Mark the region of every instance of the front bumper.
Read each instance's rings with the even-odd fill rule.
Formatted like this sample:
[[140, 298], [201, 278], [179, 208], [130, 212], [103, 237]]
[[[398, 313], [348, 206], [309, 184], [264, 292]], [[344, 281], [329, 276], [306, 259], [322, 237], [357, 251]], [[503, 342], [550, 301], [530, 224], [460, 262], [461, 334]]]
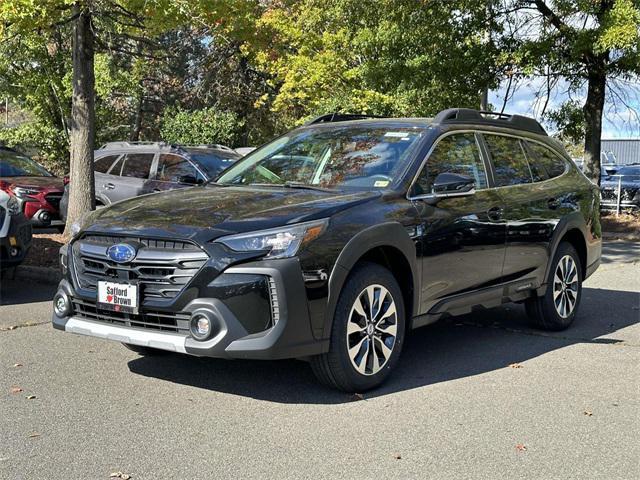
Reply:
[[[251, 262], [228, 268], [217, 277], [245, 275], [264, 275], [273, 279], [278, 299], [278, 319], [270, 328], [249, 334], [246, 320], [241, 321], [222, 299], [205, 296], [212, 290], [199, 289], [204, 296], [198, 295], [179, 309], [181, 314], [192, 314], [197, 311], [206, 311], [213, 320], [213, 333], [209, 339], [202, 341], [197, 340], [187, 332], [169, 332], [128, 325], [126, 321], [121, 324], [110, 323], [89, 318], [76, 308], [68, 316], [58, 317], [54, 311], [52, 319], [53, 327], [59, 330], [137, 345], [198, 356], [243, 359], [276, 359], [305, 357], [321, 353], [326, 350], [327, 345], [315, 339], [312, 333], [302, 273], [298, 260], [294, 258], [278, 260]], [[82, 301], [79, 294], [68, 280], [62, 279], [57, 292], [73, 300]], [[245, 305], [250, 310], [253, 305]], [[144, 304], [140, 310], [145, 310]]]
[[22, 262], [26, 256], [30, 247], [32, 239], [32, 227], [29, 221], [21, 214], [9, 217], [6, 221], [10, 222], [9, 228], [5, 237], [0, 238], [0, 265], [4, 268], [16, 266]]

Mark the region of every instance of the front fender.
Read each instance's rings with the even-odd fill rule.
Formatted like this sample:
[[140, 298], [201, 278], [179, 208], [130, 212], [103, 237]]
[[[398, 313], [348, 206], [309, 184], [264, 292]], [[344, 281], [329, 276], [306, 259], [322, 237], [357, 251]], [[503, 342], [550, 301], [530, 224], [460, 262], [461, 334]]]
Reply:
[[349, 274], [358, 261], [369, 251], [377, 247], [392, 247], [400, 251], [410, 265], [414, 289], [413, 305], [406, 307], [411, 308], [410, 312], [417, 312], [419, 304], [419, 297], [421, 277], [417, 268], [416, 253], [416, 248], [405, 227], [397, 222], [388, 222], [364, 229], [350, 239], [340, 253], [329, 278], [329, 293], [323, 331], [323, 338], [329, 338], [335, 311], [340, 294], [348, 278]]

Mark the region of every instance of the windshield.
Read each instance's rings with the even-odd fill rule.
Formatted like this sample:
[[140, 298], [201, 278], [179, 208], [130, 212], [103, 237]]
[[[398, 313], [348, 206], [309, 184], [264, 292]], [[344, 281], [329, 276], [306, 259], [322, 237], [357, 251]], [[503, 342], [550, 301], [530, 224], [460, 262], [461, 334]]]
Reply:
[[33, 176], [47, 177], [52, 175], [43, 167], [31, 159], [16, 152], [9, 150], [0, 150], [0, 177], [10, 177]]
[[232, 165], [235, 161], [239, 159], [240, 155], [230, 152], [188, 150], [192, 159], [200, 166], [202, 167], [210, 178], [216, 177], [219, 174], [225, 169]]
[[306, 185], [327, 188], [355, 188], [376, 189], [388, 187], [403, 170], [412, 148], [424, 132], [425, 128], [409, 127], [348, 125], [328, 127], [310, 128], [294, 131], [277, 139], [251, 154], [231, 168], [218, 179], [218, 183], [241, 185], [253, 184], [282, 185]]

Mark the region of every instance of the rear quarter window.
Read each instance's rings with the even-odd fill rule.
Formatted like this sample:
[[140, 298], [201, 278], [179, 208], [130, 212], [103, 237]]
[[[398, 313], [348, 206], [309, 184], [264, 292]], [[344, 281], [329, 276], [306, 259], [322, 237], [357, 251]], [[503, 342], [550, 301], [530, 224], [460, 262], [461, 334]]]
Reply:
[[497, 187], [525, 184], [534, 182], [521, 142], [518, 138], [499, 135], [489, 134], [482, 132], [493, 163], [495, 174], [495, 182]]
[[549, 148], [538, 143], [527, 141], [527, 146], [532, 154], [530, 159], [533, 172], [536, 177], [536, 181], [544, 180], [557, 177], [561, 175], [566, 171], [567, 165], [567, 161]]

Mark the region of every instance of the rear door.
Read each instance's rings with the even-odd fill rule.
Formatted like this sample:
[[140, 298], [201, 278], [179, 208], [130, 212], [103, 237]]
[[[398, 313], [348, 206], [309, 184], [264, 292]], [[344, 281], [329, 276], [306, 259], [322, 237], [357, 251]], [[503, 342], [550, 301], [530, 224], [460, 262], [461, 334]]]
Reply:
[[[499, 283], [505, 252], [505, 225], [501, 217], [503, 200], [490, 186], [486, 160], [481, 153], [476, 135], [472, 132], [457, 132], [440, 138], [432, 149], [415, 182], [410, 195], [422, 218], [422, 238], [423, 242], [421, 312], [439, 313], [442, 309], [449, 310], [451, 305], [439, 304], [447, 297], [461, 295], [459, 304], [474, 303], [474, 291]], [[475, 193], [470, 196], [443, 198], [434, 203], [432, 196], [434, 179], [441, 173], [453, 173], [472, 177], [475, 181]]]
[[[96, 199], [103, 203], [107, 204], [110, 203], [108, 194], [112, 188], [111, 185], [114, 185], [114, 181], [118, 179], [119, 175], [119, 171], [118, 162], [121, 158], [123, 154], [117, 153], [96, 158], [94, 165], [94, 171], [95, 185]], [[112, 176], [111, 171], [115, 169], [118, 173]]]
[[[503, 273], [505, 281], [530, 279], [535, 283], [541, 283], [549, 257], [549, 247], [554, 230], [561, 217], [568, 212], [562, 198], [567, 188], [550, 178], [565, 171], [566, 164], [564, 160], [553, 159], [538, 157], [538, 153], [545, 155], [552, 153], [549, 149], [534, 141], [511, 136], [484, 132], [483, 136], [493, 167], [496, 190], [502, 198], [505, 205], [503, 217], [506, 222], [507, 242]], [[532, 145], [534, 150], [529, 149], [528, 144]]]
[[[149, 178], [154, 158], [154, 153], [126, 153], [111, 170], [111, 181], [105, 185], [105, 194], [112, 203], [121, 200], [137, 196], [141, 194], [145, 183]], [[119, 177], [114, 176], [119, 173]]]

